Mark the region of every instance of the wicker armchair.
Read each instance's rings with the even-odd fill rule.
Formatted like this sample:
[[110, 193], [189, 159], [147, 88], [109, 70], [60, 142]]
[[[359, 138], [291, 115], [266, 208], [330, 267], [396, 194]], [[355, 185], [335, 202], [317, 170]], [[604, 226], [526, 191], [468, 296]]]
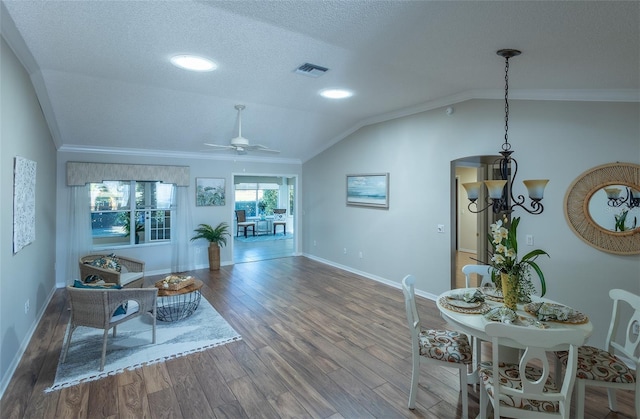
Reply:
[[[66, 286], [70, 296], [71, 314], [69, 322], [69, 334], [64, 348], [63, 363], [66, 359], [73, 332], [79, 326], [85, 326], [100, 329], [104, 329], [102, 354], [100, 368], [103, 372], [105, 362], [107, 341], [109, 329], [113, 328], [113, 337], [116, 338], [116, 328], [119, 324], [145, 314], [149, 315], [153, 318], [152, 337], [152, 343], [156, 343], [156, 312], [157, 288], [117, 289], [98, 289], [76, 288], [72, 286]], [[126, 314], [113, 316], [117, 308], [128, 301], [128, 306]]]
[[94, 260], [100, 258], [108, 258], [110, 255], [98, 254], [92, 254], [80, 258], [79, 264], [81, 280], [85, 281], [88, 276], [97, 276], [106, 283], [113, 283], [118, 284], [125, 288], [142, 288], [144, 281], [144, 274], [145, 262], [132, 258], [121, 256], [116, 256], [117, 260], [121, 267], [121, 272], [114, 269], [107, 269], [91, 265]]

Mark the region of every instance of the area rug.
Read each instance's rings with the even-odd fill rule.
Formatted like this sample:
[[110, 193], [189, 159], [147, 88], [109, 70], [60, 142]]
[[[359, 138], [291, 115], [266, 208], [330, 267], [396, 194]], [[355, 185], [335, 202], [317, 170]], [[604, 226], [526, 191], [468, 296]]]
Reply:
[[289, 234], [285, 235], [280, 233], [275, 235], [268, 234], [252, 236], [248, 235], [246, 239], [243, 235], [233, 238], [238, 241], [247, 243], [256, 242], [262, 242], [267, 241], [282, 240], [293, 239], [293, 235]]
[[[241, 337], [203, 297], [199, 306], [192, 316], [176, 322], [156, 322], [156, 344], [152, 344], [152, 320], [150, 316], [141, 316], [121, 324], [117, 328], [117, 335], [109, 334], [104, 372], [99, 371], [103, 334], [102, 330], [80, 326], [74, 331], [66, 362], [62, 363], [62, 352], [53, 385], [44, 391], [49, 392], [112, 375], [197, 352], [241, 339]], [[67, 327], [65, 341], [69, 331]]]

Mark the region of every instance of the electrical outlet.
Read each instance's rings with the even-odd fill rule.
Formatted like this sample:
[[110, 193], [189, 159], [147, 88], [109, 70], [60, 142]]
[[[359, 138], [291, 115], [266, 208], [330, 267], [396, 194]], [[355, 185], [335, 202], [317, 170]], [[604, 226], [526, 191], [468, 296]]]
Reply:
[[317, 243], [315, 239], [313, 242], [313, 246], [317, 246]]
[[30, 303], [29, 299], [27, 299], [24, 305], [24, 311], [26, 315], [29, 312], [30, 308]]
[[363, 258], [363, 253], [361, 250], [359, 253], [359, 258]]
[[437, 232], [440, 233], [444, 233], [445, 231], [445, 226], [442, 224], [438, 224], [437, 227]]
[[533, 246], [534, 244], [534, 240], [533, 235], [526, 235], [526, 244], [529, 246]]
[[343, 254], [347, 254], [347, 248], [344, 248], [343, 250]]

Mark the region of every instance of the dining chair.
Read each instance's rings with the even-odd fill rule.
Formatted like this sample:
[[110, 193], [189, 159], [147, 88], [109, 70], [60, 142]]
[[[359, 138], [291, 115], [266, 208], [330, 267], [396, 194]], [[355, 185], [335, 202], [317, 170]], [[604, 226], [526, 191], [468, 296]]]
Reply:
[[[640, 296], [621, 289], [611, 289], [608, 294], [613, 301], [613, 311], [605, 343], [605, 349], [588, 346], [581, 346], [578, 351], [578, 366], [576, 374], [576, 414], [579, 418], [584, 417], [585, 401], [585, 386], [605, 387], [608, 391], [609, 408], [612, 412], [617, 412], [617, 407], [615, 389], [631, 390], [635, 392], [635, 407], [636, 417], [640, 418], [640, 382], [638, 373], [640, 365], [640, 335], [634, 332], [634, 325], [640, 325]], [[567, 353], [563, 351], [556, 353], [562, 364], [567, 365]], [[629, 367], [621, 358], [625, 358], [634, 365], [634, 369]], [[627, 322], [620, 322], [629, 315], [624, 313], [631, 313]], [[619, 334], [620, 324], [624, 326]]]
[[[476, 274], [478, 277], [478, 287], [490, 286], [493, 287], [494, 285], [492, 278], [493, 267], [489, 265], [468, 264], [462, 267], [462, 271], [465, 276], [466, 286], [468, 288], [472, 287], [471, 282], [471, 274]], [[481, 349], [482, 341], [476, 337], [472, 336], [469, 336], [473, 350], [473, 370], [475, 371], [478, 369], [481, 358]]]
[[[104, 370], [108, 333], [113, 328], [113, 335], [115, 339], [117, 326], [124, 322], [146, 314], [152, 317], [152, 343], [156, 343], [156, 305], [158, 288], [148, 288], [109, 289], [99, 288], [79, 288], [72, 286], [66, 286], [70, 299], [71, 314], [69, 321], [69, 332], [64, 348], [62, 363], [66, 360], [73, 333], [78, 326], [82, 326], [100, 329], [104, 329], [100, 371]], [[126, 303], [127, 305], [126, 311], [122, 314], [116, 314], [117, 310]]]
[[468, 418], [467, 370], [472, 361], [472, 352], [466, 335], [455, 331], [428, 329], [422, 329], [415, 301], [415, 279], [413, 275], [408, 275], [403, 278], [402, 283], [408, 325], [411, 333], [412, 355], [412, 374], [408, 408], [414, 410], [416, 400], [421, 363], [459, 369], [459, 377], [462, 400], [463, 418]]
[[[569, 418], [572, 392], [575, 381], [578, 348], [584, 341], [584, 334], [579, 330], [560, 330], [525, 327], [497, 322], [490, 322], [484, 330], [491, 339], [492, 347], [492, 361], [481, 362], [479, 373], [481, 386], [480, 401], [480, 418], [486, 419], [489, 402], [493, 405], [495, 419], [502, 417], [519, 418]], [[567, 366], [561, 387], [554, 381], [549, 359], [557, 346], [569, 344], [567, 354]], [[505, 346], [526, 348], [517, 363], [500, 362], [500, 349]]]
[[247, 238], [247, 228], [251, 228], [254, 237], [255, 235], [255, 231], [256, 223], [251, 221], [247, 221], [246, 216], [246, 210], [235, 210], [236, 217], [237, 221], [237, 229], [236, 236], [239, 236], [239, 232], [242, 227], [244, 230], [244, 237]]
[[283, 232], [286, 237], [286, 209], [273, 209], [274, 218], [273, 221], [273, 233], [275, 236], [276, 232], [276, 227], [279, 226], [283, 226]]
[[471, 279], [470, 275], [475, 273], [478, 277], [478, 287], [489, 286], [493, 286], [493, 283], [491, 274], [493, 270], [493, 266], [487, 265], [467, 264], [462, 267], [462, 271], [465, 276], [466, 286], [468, 288], [472, 287], [471, 283]]

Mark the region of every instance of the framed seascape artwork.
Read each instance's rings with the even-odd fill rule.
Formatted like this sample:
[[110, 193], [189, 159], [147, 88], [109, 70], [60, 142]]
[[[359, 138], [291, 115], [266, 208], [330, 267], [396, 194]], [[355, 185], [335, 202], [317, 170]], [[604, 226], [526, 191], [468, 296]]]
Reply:
[[196, 206], [225, 206], [225, 178], [196, 178]]
[[389, 208], [389, 173], [382, 173], [378, 174], [353, 174], [345, 176], [347, 185], [346, 190], [346, 201], [347, 205], [358, 206], [363, 206], [385, 208]]

